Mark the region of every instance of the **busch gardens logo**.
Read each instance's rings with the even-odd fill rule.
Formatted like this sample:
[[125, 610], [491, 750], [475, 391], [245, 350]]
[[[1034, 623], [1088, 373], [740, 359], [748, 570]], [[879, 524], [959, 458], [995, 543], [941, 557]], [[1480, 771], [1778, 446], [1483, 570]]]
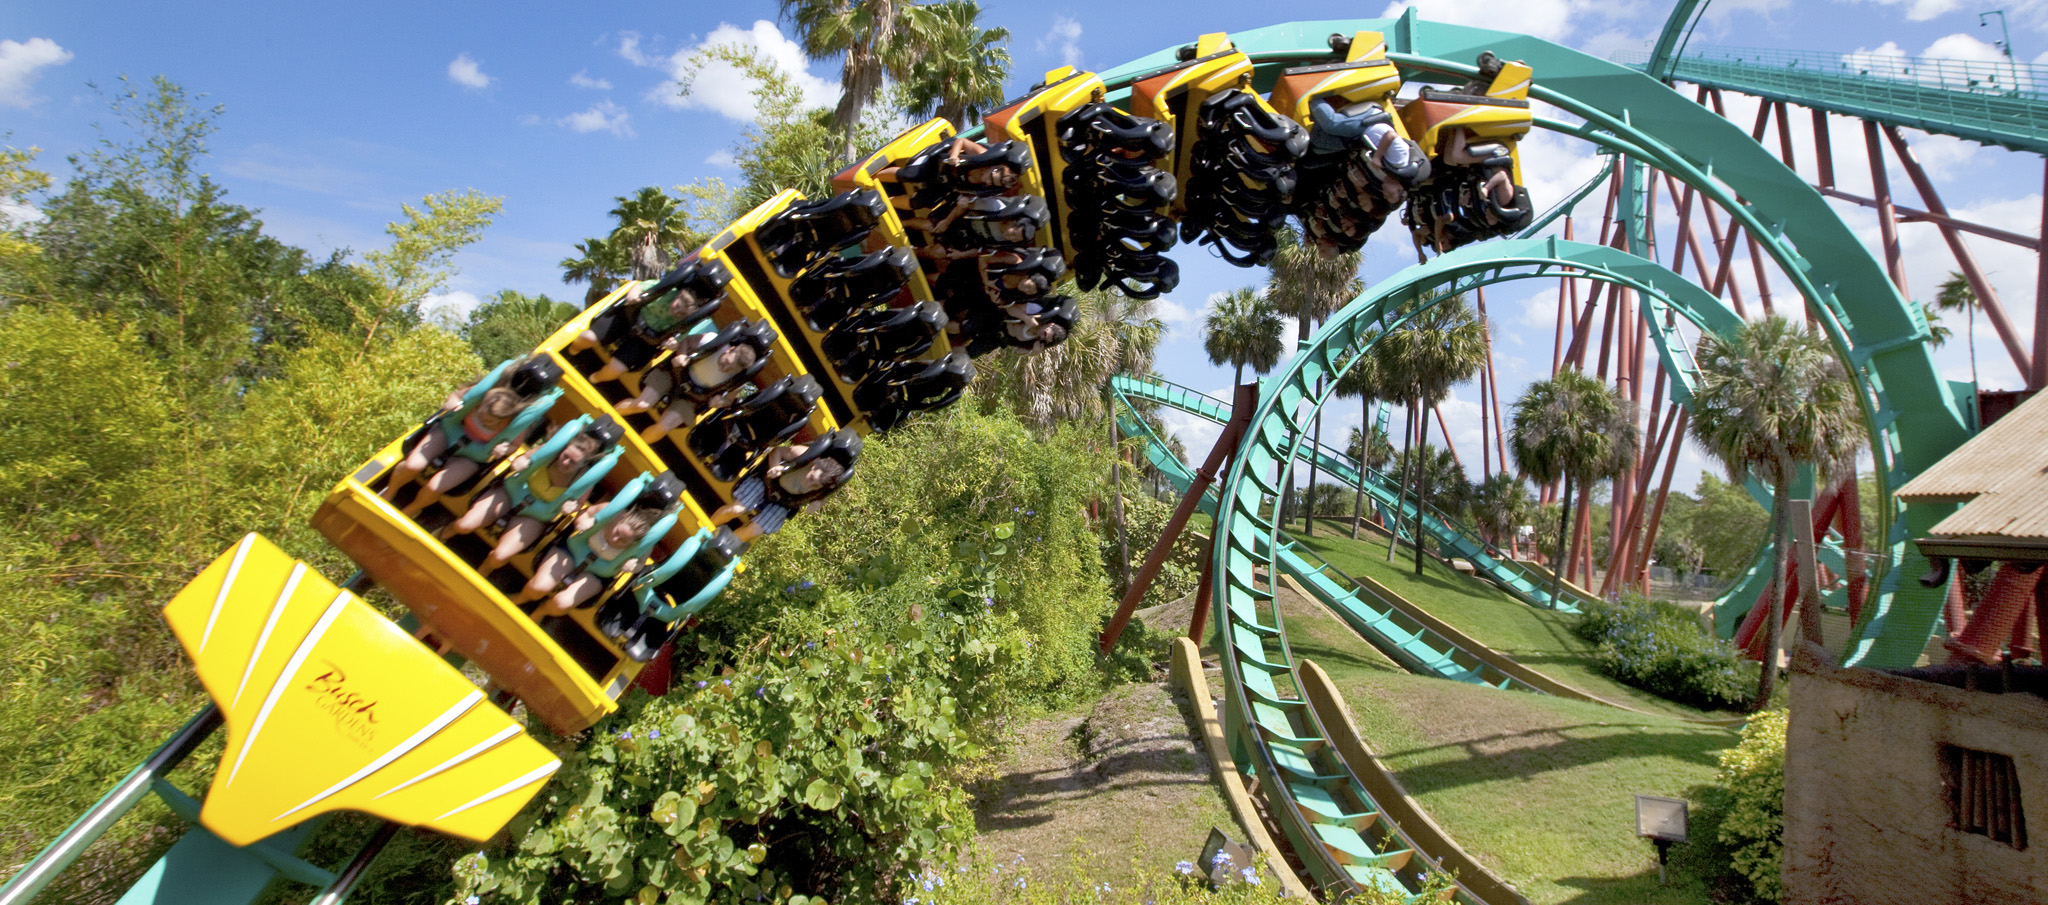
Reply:
[[368, 744], [373, 741], [378, 721], [375, 710], [378, 702], [351, 688], [348, 675], [341, 667], [329, 661], [325, 661], [327, 669], [307, 682], [302, 688], [314, 694], [317, 706], [335, 719], [338, 730], [360, 744]]

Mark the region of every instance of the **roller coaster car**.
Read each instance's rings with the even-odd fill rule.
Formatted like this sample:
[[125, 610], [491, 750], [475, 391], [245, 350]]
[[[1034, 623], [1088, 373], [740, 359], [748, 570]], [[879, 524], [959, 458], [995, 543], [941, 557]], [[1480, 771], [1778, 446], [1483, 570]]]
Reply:
[[691, 377], [689, 387], [679, 385], [673, 390], [674, 394], [701, 401], [745, 382], [754, 380], [768, 365], [777, 337], [775, 329], [765, 321], [745, 320], [732, 323], [703, 339], [696, 348], [681, 356], [688, 364], [716, 355], [728, 346], [742, 344], [752, 347], [755, 352], [755, 360], [751, 365], [714, 386], [701, 386]]
[[728, 528], [720, 528], [715, 532], [702, 528], [658, 566], [632, 576], [600, 605], [595, 624], [635, 662], [647, 662], [679, 631], [682, 623], [721, 593], [734, 574], [745, 545]]
[[857, 311], [882, 304], [899, 295], [918, 267], [914, 255], [908, 248], [892, 248], [857, 257], [834, 257], [818, 263], [798, 276], [790, 285], [790, 297], [812, 331], [824, 333]]
[[1143, 300], [1155, 298], [1178, 287], [1178, 266], [1173, 260], [1154, 254], [1132, 254], [1114, 246], [1106, 248], [1083, 252], [1074, 264], [1078, 285], [1085, 290], [1101, 285], [1111, 286], [1128, 297]]
[[1014, 193], [1015, 189], [973, 179], [972, 174], [999, 167], [1008, 169], [1020, 176], [1031, 169], [1031, 156], [1028, 144], [1020, 141], [1001, 141], [988, 145], [982, 153], [964, 156], [950, 167], [946, 161], [956, 138], [939, 142], [919, 152], [903, 165], [896, 176], [906, 190], [913, 209], [927, 209], [951, 195], [994, 196]]
[[823, 393], [816, 379], [807, 374], [793, 378], [784, 378], [739, 402], [706, 415], [688, 432], [688, 448], [717, 480], [731, 482], [763, 451], [794, 436], [807, 424]]
[[1034, 195], [1013, 197], [991, 197], [972, 199], [973, 209], [957, 219], [954, 225], [938, 238], [940, 246], [954, 250], [984, 250], [1011, 249], [1032, 243], [1038, 234], [1050, 221], [1050, 211], [1044, 199]]
[[1282, 71], [1269, 95], [1270, 107], [1305, 127], [1312, 125], [1309, 105], [1316, 97], [1331, 96], [1337, 106], [1365, 101], [1390, 103], [1403, 84], [1397, 67], [1386, 56], [1387, 46], [1382, 32], [1360, 31], [1349, 37], [1332, 35], [1332, 47], [1340, 48], [1344, 61], [1289, 68]]
[[1171, 203], [1177, 197], [1177, 184], [1173, 175], [1143, 162], [1104, 151], [1098, 151], [1074, 162], [1062, 178], [1069, 192], [1094, 194], [1105, 207], [1154, 208]]
[[[1485, 82], [1484, 91], [1448, 91], [1427, 87], [1400, 108], [1400, 118], [1409, 136], [1416, 140], [1427, 157], [1442, 161], [1450, 130], [1463, 129], [1475, 140], [1503, 142], [1508, 152], [1511, 180], [1517, 184], [1522, 183], [1515, 143], [1532, 128], [1532, 116], [1527, 96], [1532, 77], [1532, 68], [1520, 61], [1490, 61], [1498, 67]], [[1482, 54], [1483, 64], [1493, 55]]]
[[948, 319], [944, 311], [936, 302], [923, 302], [911, 307], [875, 309], [858, 314], [842, 322], [827, 335], [822, 347], [841, 378], [858, 383], [878, 367], [890, 362], [917, 357], [925, 353], [943, 332]]
[[1069, 160], [1105, 152], [1128, 158], [1158, 159], [1171, 153], [1175, 144], [1173, 131], [1163, 122], [1130, 114], [1102, 101], [1096, 101], [1072, 110], [1059, 118], [1056, 134], [1060, 142], [1062, 154]]
[[[590, 625], [591, 614], [580, 611], [541, 627], [515, 606], [506, 591], [478, 572], [458, 552], [378, 496], [377, 491], [402, 453], [396, 441], [336, 485], [313, 516], [313, 526], [418, 617], [425, 630], [476, 665], [558, 733], [576, 733], [616, 709], [616, 701], [641, 667]], [[666, 467], [629, 436], [622, 461], [601, 483], [614, 489], [633, 486], [634, 477], [663, 471]], [[604, 411], [605, 405], [584, 386], [568, 394], [559, 421]], [[675, 522], [692, 534], [708, 520], [693, 502], [685, 502]], [[537, 551], [514, 557], [510, 585], [521, 584], [519, 571], [529, 569]], [[488, 544], [464, 534], [465, 544]]]
[[792, 277], [815, 257], [862, 242], [889, 211], [887, 200], [876, 190], [864, 188], [838, 194], [822, 200], [793, 204], [762, 224], [756, 233], [757, 242], [783, 277]]
[[974, 378], [975, 370], [967, 354], [957, 350], [938, 360], [903, 360], [888, 365], [862, 382], [855, 392], [855, 399], [867, 413], [870, 425], [877, 431], [886, 432], [901, 424], [911, 414], [945, 407], [957, 401]]
[[1066, 262], [1058, 249], [1038, 247], [1017, 250], [1018, 261], [1011, 263], [991, 263], [986, 270], [992, 276], [1038, 276], [1044, 279], [1049, 287], [1054, 284], [1067, 272]]

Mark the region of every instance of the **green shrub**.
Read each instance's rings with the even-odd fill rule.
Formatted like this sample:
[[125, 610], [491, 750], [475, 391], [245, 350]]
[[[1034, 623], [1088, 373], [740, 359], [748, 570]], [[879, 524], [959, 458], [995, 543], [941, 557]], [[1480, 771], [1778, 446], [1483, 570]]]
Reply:
[[[1203, 544], [1197, 536], [1199, 527], [1192, 518], [1175, 543], [1140, 605], [1150, 607], [1176, 600], [1194, 591], [1201, 575]], [[1172, 514], [1173, 504], [1156, 499], [1144, 493], [1132, 493], [1127, 490], [1124, 506], [1132, 574], [1135, 578], [1153, 544], [1159, 539]], [[1102, 559], [1107, 573], [1113, 580], [1116, 576], [1117, 541], [1113, 516], [1102, 521]]]
[[1675, 701], [1707, 709], [1735, 707], [1745, 702], [1755, 683], [1754, 666], [1744, 661], [1732, 646], [1705, 633], [1692, 612], [1629, 592], [1615, 599], [1587, 604], [1573, 632], [1594, 645], [1600, 670], [1619, 680]]
[[[1211, 888], [1191, 861], [1181, 861], [1173, 871], [1148, 870], [1134, 862], [1120, 869], [1103, 862], [1085, 865], [1049, 865], [1043, 874], [1027, 859], [1021, 856], [1007, 862], [994, 862], [978, 857], [963, 860], [949, 869], [930, 868], [912, 878], [917, 883], [907, 889], [901, 905], [1179, 905], [1275, 905], [1290, 901], [1274, 879], [1272, 866], [1263, 863], [1247, 868], [1224, 864], [1218, 872], [1229, 878]], [[1410, 897], [1369, 888], [1346, 900], [1354, 905], [1406, 905]], [[1449, 886], [1445, 880], [1435, 880], [1413, 901], [1432, 902]]]
[[1776, 903], [1784, 897], [1782, 882], [1786, 735], [1789, 711], [1775, 710], [1761, 713], [1744, 727], [1739, 744], [1722, 752], [1716, 782], [1729, 791], [1728, 807], [1719, 832], [1719, 840], [1732, 848], [1732, 867], [1750, 880], [1759, 899]]

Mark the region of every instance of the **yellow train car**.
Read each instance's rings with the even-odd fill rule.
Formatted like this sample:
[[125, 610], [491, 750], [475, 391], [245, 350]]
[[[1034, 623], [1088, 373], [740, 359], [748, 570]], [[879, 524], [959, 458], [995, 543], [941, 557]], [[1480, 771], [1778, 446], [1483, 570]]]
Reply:
[[[332, 488], [311, 519], [314, 527], [419, 618], [425, 633], [476, 664], [557, 732], [577, 732], [616, 709], [616, 701], [643, 665], [596, 625], [597, 606], [584, 606], [558, 617], [537, 621], [512, 602], [548, 543], [545, 539], [491, 576], [479, 574], [475, 566], [492, 539], [490, 535], [445, 541], [380, 495], [402, 455], [407, 437], [393, 442]], [[546, 416], [550, 426], [558, 426], [583, 415], [617, 417], [605, 400], [571, 368], [565, 368], [561, 398]], [[601, 483], [600, 497], [617, 492], [635, 477], [669, 470], [666, 462], [630, 432], [622, 440], [621, 461]], [[711, 521], [696, 500], [683, 496], [674, 528], [656, 545], [657, 559], [679, 548]], [[439, 505], [458, 513], [492, 480], [487, 473], [469, 493], [444, 498]], [[545, 353], [563, 363], [558, 352]]]
[[1089, 103], [1100, 101], [1105, 95], [1105, 85], [1097, 75], [1066, 66], [1046, 72], [1044, 80], [1025, 97], [983, 117], [983, 125], [990, 140], [1015, 140], [1027, 143], [1032, 153], [1037, 191], [1045, 200], [1050, 213], [1049, 228], [1040, 231], [1038, 244], [1058, 247], [1070, 261], [1077, 249], [1069, 231], [1072, 207], [1063, 179], [1069, 164], [1061, 152], [1059, 118]]
[[[1140, 76], [1133, 82], [1130, 97], [1130, 113], [1164, 122], [1174, 131], [1175, 145], [1163, 169], [1171, 172], [1182, 187], [1194, 182], [1195, 150], [1200, 140], [1200, 109], [1209, 98], [1230, 90], [1249, 90], [1252, 71], [1250, 59], [1230, 42], [1227, 33], [1204, 34], [1196, 41], [1191, 59]], [[1170, 206], [1175, 217], [1187, 210], [1188, 192], [1182, 191]]]
[[[731, 276], [724, 288], [724, 297], [709, 317], [711, 327], [720, 331], [743, 323], [768, 324], [775, 332], [768, 356], [759, 360], [750, 381], [757, 392], [777, 391], [778, 400], [757, 400], [752, 404], [775, 406], [774, 416], [804, 422], [789, 438], [800, 442], [827, 434], [843, 425], [825, 406], [814, 404], [816, 394], [806, 389], [812, 379], [792, 339], [774, 313], [781, 306], [768, 303], [735, 269], [735, 263], [714, 242], [679, 263], [679, 267], [695, 262], [724, 268]], [[747, 462], [711, 461], [693, 451], [690, 434], [697, 424], [686, 424], [650, 440], [642, 436], [656, 421], [649, 413], [619, 417], [628, 427], [628, 441], [676, 474], [701, 512], [715, 512], [733, 502], [732, 487]], [[580, 314], [542, 343], [540, 347], [569, 365], [567, 371], [586, 387], [587, 377], [603, 365], [605, 357], [594, 349], [568, 352], [578, 336], [637, 284], [629, 282]], [[619, 379], [595, 385], [591, 390], [610, 406], [639, 395], [646, 371], [625, 373]], [[668, 354], [656, 357], [652, 367], [664, 367]]]
[[1508, 149], [1511, 160], [1510, 178], [1516, 185], [1523, 184], [1517, 143], [1532, 127], [1532, 117], [1527, 95], [1533, 72], [1527, 64], [1519, 61], [1502, 61], [1498, 72], [1480, 95], [1427, 88], [1400, 108], [1401, 120], [1409, 136], [1419, 143], [1424, 153], [1432, 158], [1440, 157], [1450, 129], [1466, 129], [1475, 139], [1502, 142]]
[[[1334, 96], [1337, 106], [1367, 102], [1380, 103], [1391, 118], [1395, 115], [1394, 98], [1404, 84], [1397, 67], [1386, 56], [1386, 43], [1382, 32], [1360, 31], [1352, 36], [1343, 62], [1289, 68], [1283, 71], [1268, 96], [1271, 108], [1297, 121], [1305, 127], [1311, 126], [1310, 103], [1318, 97]], [[1396, 128], [1401, 128], [1395, 116]]]

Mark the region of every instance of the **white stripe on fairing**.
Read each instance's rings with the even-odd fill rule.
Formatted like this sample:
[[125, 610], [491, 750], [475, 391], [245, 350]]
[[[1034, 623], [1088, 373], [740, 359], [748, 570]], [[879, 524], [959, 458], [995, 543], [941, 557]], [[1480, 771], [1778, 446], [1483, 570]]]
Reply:
[[315, 804], [370, 775], [417, 747], [470, 709], [484, 697], [482, 692], [473, 690], [411, 736], [356, 772], [305, 801], [273, 818], [275, 822]]
[[279, 674], [243, 741], [224, 787], [232, 783], [255, 740], [262, 730], [270, 713], [289, 682], [320, 639], [339, 615], [352, 596], [343, 589], [337, 596], [302, 642], [286, 666]]
[[496, 799], [550, 775], [560, 766], [560, 760], [551, 760], [549, 763], [531, 772], [469, 802], [448, 811], [433, 819], [438, 821]]
[[1492, 96], [1499, 97], [1505, 97], [1519, 91], [1525, 90], [1530, 85], [1530, 80], [1526, 79], [1500, 91], [1492, 93]]
[[239, 544], [230, 563], [215, 601], [207, 619], [198, 648], [199, 653], [204, 653], [218, 617], [238, 576], [239, 570], [257, 535], [253, 532], [246, 535]]
[[416, 776], [390, 788], [374, 798], [379, 799], [402, 790], [430, 778], [471, 759], [515, 735], [519, 734], [521, 728], [516, 725], [510, 725], [467, 750]]
[[286, 604], [293, 595], [307, 568], [303, 562], [296, 562], [293, 569], [271, 609], [265, 624], [245, 664], [245, 670], [229, 707], [230, 711], [237, 705], [256, 664], [262, 654]]

